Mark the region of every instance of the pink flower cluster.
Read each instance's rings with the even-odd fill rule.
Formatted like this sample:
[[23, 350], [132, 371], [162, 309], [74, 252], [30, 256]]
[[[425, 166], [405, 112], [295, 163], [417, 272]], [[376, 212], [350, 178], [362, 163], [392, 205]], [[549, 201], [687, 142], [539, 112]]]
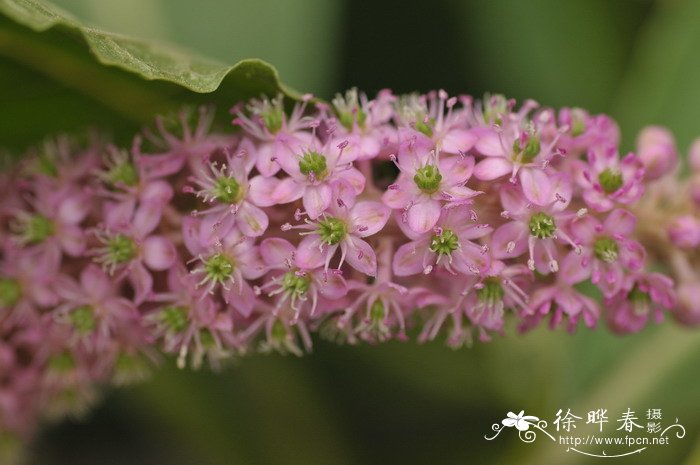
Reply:
[[[0, 179], [0, 430], [29, 435], [39, 417], [80, 411], [96, 397], [98, 384], [139, 379], [160, 352], [175, 354], [178, 366], [220, 365], [225, 359], [256, 350], [300, 354], [311, 349], [313, 332], [340, 342], [378, 342], [415, 336], [420, 342], [443, 337], [454, 347], [503, 333], [509, 320], [524, 332], [547, 320], [551, 327], [595, 326], [601, 316], [616, 332], [635, 332], [672, 309], [684, 323], [700, 323], [698, 275], [700, 145], [695, 145], [691, 159], [697, 175], [688, 184], [687, 201], [661, 212], [656, 203], [666, 202], [677, 176], [675, 143], [665, 129], [648, 128], [640, 137], [638, 154], [619, 154], [619, 129], [609, 117], [570, 107], [556, 111], [527, 100], [522, 106], [497, 94], [477, 101], [468, 96], [450, 97], [443, 91], [401, 97], [384, 90], [372, 100], [352, 89], [325, 105], [306, 97], [287, 115], [281, 98], [256, 100], [232, 108], [234, 130], [211, 132], [212, 110], [201, 108], [193, 128], [185, 111], [175, 123], [160, 118], [125, 150], [95, 140], [82, 149], [61, 137], [35, 150]], [[681, 288], [667, 275], [648, 271], [649, 257], [670, 265]], [[649, 222], [653, 214], [676, 216]]]

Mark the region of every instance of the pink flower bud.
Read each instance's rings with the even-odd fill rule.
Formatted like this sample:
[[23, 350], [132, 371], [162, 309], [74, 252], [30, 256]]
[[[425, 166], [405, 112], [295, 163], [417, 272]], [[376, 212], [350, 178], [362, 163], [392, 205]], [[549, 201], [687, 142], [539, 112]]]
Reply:
[[693, 141], [688, 154], [688, 158], [691, 169], [696, 172], [700, 172], [700, 138], [698, 138]]
[[645, 177], [650, 180], [657, 179], [673, 171], [677, 165], [678, 161], [677, 151], [674, 138], [668, 130], [662, 127], [656, 126], [648, 126], [643, 129], [638, 136], [637, 142], [638, 152], [638, 156], [641, 160], [646, 170]]
[[700, 245], [700, 220], [691, 215], [684, 215], [675, 219], [672, 224], [668, 227], [667, 231], [670, 239], [676, 246], [683, 248], [694, 248]]
[[700, 282], [694, 282], [690, 281], [680, 285], [677, 290], [678, 302], [677, 307], [674, 312], [674, 317], [681, 323], [685, 325], [692, 326], [700, 325]]

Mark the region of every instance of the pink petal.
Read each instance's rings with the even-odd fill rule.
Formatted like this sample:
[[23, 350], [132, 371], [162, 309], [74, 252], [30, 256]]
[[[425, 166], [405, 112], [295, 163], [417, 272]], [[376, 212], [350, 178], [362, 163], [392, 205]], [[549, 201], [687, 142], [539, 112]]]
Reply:
[[168, 182], [160, 180], [152, 181], [145, 185], [138, 199], [142, 202], [153, 202], [157, 204], [164, 205], [170, 201], [174, 194], [172, 186]]
[[294, 246], [287, 240], [275, 237], [264, 239], [260, 245], [260, 254], [265, 264], [269, 266], [280, 267], [284, 267], [285, 260], [292, 258], [295, 252]]
[[443, 176], [443, 183], [447, 185], [464, 184], [471, 176], [475, 166], [474, 158], [470, 156], [455, 156], [448, 158], [441, 158], [439, 166], [440, 171]]
[[228, 290], [224, 289], [223, 292], [224, 299], [229, 305], [237, 310], [244, 318], [248, 318], [252, 314], [256, 301], [256, 297], [250, 285], [245, 280], [241, 283], [237, 282], [231, 285]]
[[134, 289], [134, 304], [139, 305], [146, 300], [152, 290], [153, 284], [153, 279], [149, 271], [139, 262], [134, 262], [129, 271], [129, 279]]
[[340, 274], [332, 272], [324, 273], [326, 272], [317, 272], [319, 276], [315, 279], [320, 294], [329, 299], [339, 299], [346, 295], [348, 291], [346, 281]]
[[[499, 259], [514, 258], [523, 254], [527, 249], [527, 242], [528, 230], [526, 225], [521, 222], [510, 222], [501, 226], [494, 232], [491, 247], [493, 256]], [[514, 244], [512, 249], [509, 253], [508, 248], [510, 243]]]
[[418, 274], [423, 271], [423, 251], [419, 250], [417, 242], [411, 242], [401, 245], [398, 250], [395, 252], [392, 265], [394, 274], [397, 276], [408, 276]]
[[305, 189], [304, 185], [296, 182], [293, 178], [284, 178], [276, 185], [271, 197], [273, 201], [272, 205], [289, 203], [298, 199], [301, 198], [304, 193]]
[[391, 208], [396, 209], [401, 209], [405, 207], [409, 204], [416, 194], [417, 189], [412, 188], [415, 185], [411, 179], [410, 183], [403, 175], [400, 175], [396, 183], [385, 191], [382, 197], [382, 201]]
[[60, 205], [58, 211], [58, 218], [64, 223], [74, 225], [80, 223], [88, 214], [92, 204], [83, 195], [75, 195], [66, 198]]
[[155, 236], [150, 236], [143, 242], [142, 249], [144, 262], [151, 270], [161, 271], [169, 269], [175, 262], [177, 258], [177, 253], [174, 244], [168, 239], [162, 236]]
[[266, 230], [268, 226], [268, 218], [264, 211], [249, 202], [242, 202], [236, 215], [236, 223], [243, 234], [249, 237], [256, 237], [262, 235]]
[[356, 195], [358, 195], [363, 192], [366, 182], [364, 175], [360, 171], [355, 168], [350, 168], [339, 172], [336, 179], [342, 179], [348, 182], [352, 186], [355, 191]]
[[80, 227], [72, 225], [63, 225], [61, 228], [61, 232], [59, 238], [62, 248], [68, 255], [76, 257], [81, 256], [85, 250], [86, 246], [86, 240], [84, 232]]
[[307, 186], [303, 194], [303, 205], [310, 219], [317, 219], [329, 206], [332, 199], [332, 189], [328, 184], [324, 183], [316, 186]]
[[588, 266], [582, 266], [582, 257], [574, 252], [572, 251], [565, 256], [564, 259], [559, 262], [559, 270], [557, 276], [567, 284], [571, 285], [579, 283], [589, 278], [591, 274], [591, 270], [592, 260], [588, 260], [589, 264]]
[[163, 208], [162, 204], [155, 202], [142, 202], [134, 214], [133, 223], [133, 227], [136, 232], [137, 237], [141, 238], [145, 237], [159, 225], [161, 218]]
[[185, 161], [185, 157], [168, 153], [169, 154], [149, 155], [145, 155], [138, 158], [138, 165], [143, 171], [146, 178], [151, 179], [166, 177], [176, 173], [181, 169]]
[[551, 203], [553, 194], [552, 189], [552, 184], [549, 176], [542, 170], [535, 168], [524, 168], [520, 170], [520, 179], [524, 195], [529, 201], [537, 205], [543, 206]]
[[621, 209], [614, 209], [608, 216], [604, 222], [604, 227], [605, 231], [611, 234], [619, 234], [625, 236], [631, 235], [634, 231], [636, 224], [636, 217], [628, 211]]
[[263, 207], [272, 206], [278, 203], [276, 199], [274, 199], [272, 195], [280, 182], [278, 178], [271, 178], [260, 176], [256, 176], [250, 180], [249, 185], [248, 198], [256, 205]]
[[488, 157], [503, 157], [507, 155], [504, 151], [503, 145], [499, 135], [492, 131], [481, 134], [479, 140], [476, 142], [475, 147], [478, 152]]
[[528, 201], [524, 196], [521, 189], [516, 186], [507, 185], [499, 188], [501, 204], [504, 210], [512, 214], [519, 214], [525, 211], [528, 207]]
[[453, 129], [446, 134], [442, 141], [441, 150], [448, 153], [458, 154], [460, 151], [466, 153], [473, 148], [478, 138], [474, 132], [464, 129]]
[[280, 170], [280, 166], [277, 162], [273, 160], [274, 152], [272, 143], [262, 143], [255, 153], [257, 158], [256, 162], [256, 166], [261, 175], [268, 178], [275, 175]]
[[89, 264], [82, 270], [80, 277], [80, 285], [82, 289], [86, 294], [99, 300], [108, 296], [112, 293], [112, 284], [109, 277], [95, 264]]
[[324, 265], [327, 253], [330, 251], [326, 245], [323, 245], [323, 252], [320, 247], [321, 242], [318, 236], [314, 234], [315, 235], [309, 235], [304, 237], [297, 248], [297, 251], [295, 257], [295, 262], [300, 268], [307, 269], [314, 269]]
[[369, 244], [363, 240], [355, 237], [350, 236], [347, 240], [341, 243], [347, 247], [346, 260], [348, 264], [357, 270], [369, 276], [376, 276], [377, 266], [375, 252]]
[[584, 216], [575, 218], [570, 224], [570, 229], [573, 236], [580, 244], [591, 244], [595, 238], [599, 233], [596, 228], [600, 226], [600, 224], [597, 219], [591, 215], [584, 215]]
[[384, 205], [378, 202], [366, 201], [360, 201], [351, 209], [350, 216], [353, 226], [362, 228], [362, 230], [357, 230], [355, 234], [361, 237], [366, 237], [375, 234], [381, 230], [386, 224], [390, 214], [390, 210]]
[[505, 158], [497, 157], [483, 159], [477, 163], [473, 170], [473, 174], [477, 179], [486, 181], [490, 180], [494, 180], [503, 176], [511, 174], [513, 170], [513, 164]]
[[200, 226], [201, 220], [185, 214], [182, 219], [182, 235], [185, 246], [191, 255], [195, 256], [202, 252], [205, 247], [200, 238]]
[[418, 233], [424, 233], [430, 231], [438, 222], [441, 212], [440, 202], [432, 199], [423, 199], [412, 206], [408, 211], [408, 224], [411, 229]]

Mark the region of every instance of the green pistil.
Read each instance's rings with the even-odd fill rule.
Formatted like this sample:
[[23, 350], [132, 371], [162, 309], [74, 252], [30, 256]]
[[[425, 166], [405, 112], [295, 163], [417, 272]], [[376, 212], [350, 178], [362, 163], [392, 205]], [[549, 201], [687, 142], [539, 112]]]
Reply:
[[578, 115], [574, 115], [572, 119], [571, 134], [574, 138], [584, 133], [586, 129], [586, 124], [584, 119]]
[[341, 124], [348, 130], [352, 130], [355, 122], [357, 122], [358, 126], [363, 129], [365, 125], [367, 114], [358, 107], [354, 107], [356, 108], [352, 111], [342, 111], [338, 110], [339, 120]]
[[171, 331], [177, 333], [184, 331], [187, 325], [187, 308], [180, 306], [169, 306], [164, 308], [159, 312], [158, 319]]
[[552, 237], [557, 228], [553, 217], [542, 212], [539, 212], [531, 216], [531, 217], [528, 225], [532, 236], [541, 239]]
[[325, 219], [320, 221], [319, 224], [318, 233], [322, 241], [330, 245], [338, 244], [345, 236], [347, 231], [345, 223], [337, 218], [328, 217]]
[[618, 190], [623, 184], [623, 178], [621, 172], [608, 168], [599, 174], [598, 180], [601, 186], [605, 192], [609, 194], [614, 192]]
[[523, 147], [519, 138], [514, 141], [513, 148], [514, 153], [519, 160], [526, 163], [530, 163], [539, 153], [541, 148], [540, 139], [538, 135], [532, 134], [534, 135], [529, 136]]
[[651, 300], [649, 294], [639, 289], [639, 288], [636, 284], [629, 293], [628, 296], [628, 300], [632, 303], [635, 313], [639, 315], [648, 313]]
[[113, 167], [107, 174], [107, 180], [113, 185], [122, 184], [128, 186], [133, 186], [137, 184], [139, 179], [136, 167], [130, 162], [124, 161]]
[[299, 276], [293, 271], [289, 271], [285, 273], [283, 279], [282, 286], [285, 291], [293, 294], [296, 296], [300, 296], [305, 294], [308, 290], [310, 286], [311, 280], [308, 276]]
[[133, 259], [137, 253], [137, 247], [133, 240], [127, 236], [122, 234], [117, 234], [108, 240], [106, 247], [107, 247], [107, 262], [114, 265], [125, 263]]
[[12, 307], [20, 300], [21, 296], [21, 288], [18, 281], [14, 279], [8, 278], [0, 278], [0, 307], [7, 308]]
[[459, 238], [452, 230], [446, 229], [439, 235], [433, 235], [431, 241], [430, 250], [441, 255], [449, 255], [459, 247]]
[[370, 319], [374, 324], [382, 323], [386, 317], [386, 309], [384, 305], [381, 300], [377, 299], [372, 304], [370, 308]]
[[426, 122], [422, 119], [420, 119], [416, 121], [415, 126], [416, 130], [417, 130], [422, 133], [428, 137], [432, 137], [433, 136], [433, 132], [432, 125], [434, 124], [434, 120], [430, 120]]
[[215, 184], [212, 190], [212, 194], [219, 202], [232, 204], [235, 203], [239, 200], [240, 186], [234, 177], [221, 177], [216, 179]]
[[65, 373], [71, 370], [76, 367], [75, 361], [73, 357], [70, 353], [66, 352], [62, 352], [62, 353], [51, 356], [48, 362], [50, 368], [54, 371], [61, 373]]
[[483, 302], [494, 303], [499, 302], [503, 299], [505, 292], [502, 286], [499, 278], [491, 277], [484, 280], [483, 287], [476, 291], [478, 299]]
[[82, 305], [74, 309], [70, 315], [70, 321], [76, 331], [82, 334], [86, 334], [90, 333], [95, 329], [96, 323], [94, 317], [94, 311], [92, 307], [88, 305]]
[[205, 328], [205, 329], [200, 330], [200, 341], [203, 347], [206, 348], [211, 348], [215, 346], [215, 339], [211, 331]]
[[271, 134], [275, 134], [281, 129], [284, 118], [284, 113], [282, 107], [275, 106], [268, 111], [263, 113], [262, 117], [265, 125], [268, 130]]
[[58, 177], [58, 170], [56, 165], [53, 159], [46, 154], [42, 154], [38, 158], [36, 167], [37, 171], [47, 176], [55, 178]]
[[299, 162], [299, 166], [301, 173], [307, 176], [313, 173], [316, 179], [321, 180], [327, 175], [327, 162], [325, 156], [322, 155], [314, 151], [311, 151], [304, 154]]
[[51, 220], [41, 215], [32, 215], [27, 220], [23, 221], [20, 227], [20, 234], [27, 243], [34, 244], [42, 243], [44, 240], [53, 235], [54, 231], [54, 226]]
[[205, 271], [209, 279], [215, 282], [223, 283], [230, 278], [234, 270], [234, 266], [231, 260], [226, 256], [220, 253], [218, 253], [206, 259], [204, 266]]
[[597, 258], [608, 263], [612, 263], [617, 260], [619, 251], [619, 247], [616, 241], [609, 237], [601, 237], [595, 241], [593, 249], [594, 249], [594, 253]]
[[416, 185], [424, 192], [430, 194], [436, 192], [439, 188], [442, 177], [437, 167], [433, 165], [427, 165], [418, 169], [413, 179]]
[[271, 331], [271, 339], [278, 343], [284, 342], [288, 336], [288, 332], [281, 320], [276, 320], [273, 324]]

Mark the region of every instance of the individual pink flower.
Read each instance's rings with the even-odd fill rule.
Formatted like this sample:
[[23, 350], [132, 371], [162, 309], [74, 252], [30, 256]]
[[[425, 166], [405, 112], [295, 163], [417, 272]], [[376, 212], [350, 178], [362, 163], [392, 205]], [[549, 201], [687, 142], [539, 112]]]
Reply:
[[393, 114], [392, 103], [396, 98], [388, 91], [381, 91], [374, 100], [368, 100], [364, 93], [358, 93], [357, 88], [346, 91], [345, 95], [337, 94], [332, 103], [338, 119], [331, 124], [340, 123], [333, 133], [334, 141], [330, 144], [336, 146], [344, 141], [349, 141], [344, 154], [355, 160], [363, 160], [375, 158], [395, 140], [395, 129], [388, 124]]
[[644, 174], [644, 168], [638, 157], [631, 153], [620, 160], [617, 149], [613, 146], [594, 148], [588, 152], [587, 162], [579, 161], [575, 162], [576, 180], [582, 191], [583, 199], [589, 207], [598, 212], [607, 212], [619, 204], [626, 205], [636, 202], [643, 194], [644, 188], [642, 181]]
[[41, 255], [29, 254], [15, 247], [2, 250], [3, 259], [0, 263], [0, 328], [2, 324], [2, 320], [8, 315], [14, 319], [24, 320], [36, 314], [41, 310], [55, 306], [59, 301], [54, 288], [59, 271], [58, 263], [46, 263]]
[[269, 281], [254, 290], [258, 295], [264, 292], [269, 296], [275, 298], [273, 314], [278, 315], [283, 308], [290, 308], [293, 312], [293, 316], [289, 323], [295, 324], [303, 313], [309, 317], [317, 316], [317, 308], [322, 308], [346, 295], [348, 290], [345, 280], [336, 270], [327, 271], [320, 267], [310, 269], [303, 266], [297, 258], [296, 249], [292, 244], [282, 238], [269, 238], [262, 241], [260, 245], [260, 252], [264, 262], [272, 273]]
[[[414, 304], [414, 299], [426, 289], [416, 286], [409, 288], [393, 282], [392, 263], [393, 245], [390, 240], [386, 240], [380, 245], [377, 278], [371, 283], [353, 280], [349, 284], [350, 290], [359, 293], [355, 299], [345, 308], [335, 324], [338, 331], [344, 334], [344, 339], [351, 343], [356, 342], [358, 334], [361, 339], [372, 342], [386, 340], [392, 336], [391, 331], [393, 326], [398, 327], [396, 337], [401, 340], [406, 340], [406, 326], [404, 314], [408, 312]], [[353, 320], [358, 315], [360, 322], [354, 325]]]
[[471, 211], [463, 207], [455, 207], [442, 210], [440, 218], [432, 231], [424, 234], [417, 234], [410, 230], [405, 231], [413, 241], [399, 247], [393, 257], [393, 271], [398, 276], [408, 276], [422, 273], [428, 274], [437, 266], [443, 267], [451, 273], [474, 274], [479, 274], [487, 271], [490, 263], [483, 247], [471, 241], [487, 236], [493, 230], [488, 225], [475, 223]]
[[680, 248], [691, 250], [700, 246], [700, 219], [699, 219], [692, 215], [683, 215], [676, 218], [667, 228], [668, 236], [673, 244]]
[[557, 144], [559, 148], [567, 154], [575, 156], [586, 153], [590, 148], [601, 147], [618, 146], [620, 139], [620, 132], [616, 123], [608, 115], [591, 115], [586, 111], [580, 108], [562, 108], [558, 114], [558, 123], [560, 128], [566, 128]]
[[24, 197], [32, 208], [17, 210], [14, 214], [14, 218], [10, 222], [10, 229], [15, 233], [15, 239], [21, 246], [29, 248], [43, 257], [44, 266], [51, 267], [50, 263], [59, 264], [63, 254], [76, 258], [84, 253], [86, 245], [86, 239], [81, 224], [90, 212], [92, 205], [90, 197], [87, 193], [75, 189], [56, 192], [47, 184], [36, 183], [33, 196]]
[[108, 345], [112, 336], [118, 331], [129, 331], [134, 326], [139, 325], [140, 316], [134, 304], [128, 299], [122, 297], [118, 285], [96, 265], [90, 263], [81, 271], [79, 282], [66, 275], [62, 275], [57, 278], [55, 291], [63, 300], [52, 312], [55, 318], [71, 327], [73, 331], [72, 344], [83, 344], [91, 351], [102, 349]]
[[168, 291], [153, 294], [148, 301], [161, 303], [161, 306], [146, 316], [147, 323], [152, 326], [152, 334], [157, 338], [163, 340], [163, 348], [165, 352], [178, 354], [177, 365], [183, 369], [189, 356], [193, 368], [199, 369], [205, 356], [213, 368], [218, 369], [221, 365], [221, 360], [231, 355], [225, 347], [235, 344], [233, 333], [233, 318], [229, 312], [221, 310], [220, 306], [206, 290], [198, 285], [198, 278], [189, 272], [180, 264], [168, 270], [167, 283]]
[[675, 139], [671, 133], [665, 128], [658, 126], [647, 126], [640, 131], [637, 138], [637, 152], [645, 170], [645, 179], [652, 180], [658, 179], [665, 175], [673, 172], [676, 168], [678, 164], [678, 156]]
[[111, 275], [119, 271], [116, 280], [128, 279], [135, 291], [134, 300], [137, 305], [145, 301], [153, 286], [153, 278], [149, 270], [162, 271], [169, 269], [178, 258], [176, 249], [171, 240], [160, 234], [153, 234], [160, 222], [163, 206], [158, 202], [153, 201], [139, 204], [135, 209], [133, 202], [109, 203], [105, 205], [105, 222], [95, 229], [95, 235], [102, 245], [90, 251], [98, 263]]
[[581, 254], [579, 264], [594, 284], [598, 286], [606, 297], [610, 297], [619, 291], [623, 284], [626, 270], [639, 271], [644, 265], [646, 253], [643, 246], [638, 242], [630, 238], [634, 232], [636, 219], [632, 213], [621, 209], [614, 209], [602, 223], [590, 214], [574, 218], [570, 224], [571, 234], [575, 241], [581, 248]]
[[573, 214], [567, 210], [571, 200], [572, 192], [568, 176], [561, 173], [553, 176], [551, 182], [543, 187], [542, 199], [548, 199], [544, 206], [530, 204], [517, 186], [503, 186], [500, 191], [501, 202], [504, 210], [500, 215], [510, 221], [499, 227], [494, 233], [491, 247], [493, 256], [498, 259], [506, 259], [518, 257], [527, 251], [529, 255], [527, 264], [530, 269], [545, 274], [558, 271], [558, 243], [570, 244], [575, 250], [580, 251], [579, 247], [563, 228], [572, 216], [584, 214], [583, 210]]
[[205, 210], [195, 210], [194, 215], [213, 215], [222, 229], [227, 230], [234, 225], [240, 229], [246, 236], [255, 237], [262, 235], [267, 229], [269, 220], [265, 212], [256, 205], [250, 190], [249, 175], [255, 164], [255, 149], [250, 141], [244, 139], [234, 153], [227, 151], [226, 163], [220, 164], [215, 161], [211, 161], [194, 176], [189, 179], [196, 187], [187, 186], [185, 192], [194, 193], [209, 205]]
[[472, 278], [470, 283], [465, 287], [464, 296], [464, 311], [474, 325], [479, 328], [482, 339], [488, 339], [487, 332], [495, 331], [502, 334], [504, 323], [505, 310], [512, 309], [519, 318], [529, 313], [529, 297], [525, 290], [530, 285], [532, 272], [525, 266], [519, 264], [507, 265], [499, 260], [492, 260], [486, 274]]
[[400, 142], [404, 147], [408, 144], [420, 151], [429, 151], [434, 149], [439, 152], [450, 154], [466, 153], [473, 148], [478, 136], [468, 128], [465, 110], [453, 110], [458, 101], [457, 97], [449, 97], [444, 90], [430, 92], [426, 95], [409, 94], [400, 98], [395, 104], [396, 108], [395, 117], [399, 126], [399, 136]]
[[300, 103], [296, 103], [290, 116], [287, 116], [284, 110], [284, 98], [282, 94], [273, 99], [263, 98], [259, 100], [253, 99], [247, 106], [248, 116], [239, 105], [231, 110], [236, 116], [233, 123], [243, 128], [246, 133], [258, 141], [256, 164], [257, 169], [264, 177], [271, 177], [278, 171], [281, 165], [275, 160], [290, 158], [312, 144], [313, 136], [307, 130], [310, 126], [312, 118], [304, 116], [307, 104], [311, 97], [310, 95], [305, 95]]
[[247, 317], [251, 314], [256, 301], [256, 297], [248, 281], [261, 277], [264, 273], [264, 267], [257, 247], [252, 239], [243, 235], [235, 228], [224, 230], [215, 226], [215, 221], [212, 217], [200, 219], [190, 218], [183, 218], [182, 227], [185, 246], [198, 263], [191, 272], [199, 278], [198, 286], [204, 286], [208, 293], [213, 294], [219, 288], [225, 302], [235, 308], [242, 316]]
[[394, 209], [401, 209], [404, 213], [402, 220], [414, 231], [419, 234], [426, 233], [434, 228], [438, 221], [443, 207], [449, 208], [471, 204], [472, 198], [480, 193], [467, 187], [466, 184], [471, 176], [475, 161], [469, 156], [440, 156], [434, 151], [424, 153], [407, 150], [401, 153], [396, 163], [401, 173], [395, 183], [389, 186], [382, 199], [385, 204]]
[[252, 195], [258, 205], [267, 206], [288, 203], [302, 198], [304, 208], [310, 219], [315, 220], [330, 206], [333, 194], [333, 190], [339, 182], [351, 186], [356, 196], [364, 190], [365, 178], [352, 164], [353, 159], [343, 154], [348, 141], [344, 141], [337, 146], [331, 146], [332, 137], [328, 137], [326, 144], [321, 145], [315, 138], [311, 145], [304, 147], [302, 151], [280, 156], [275, 159], [290, 177], [282, 179], [272, 178], [259, 178], [251, 183]]
[[541, 287], [532, 293], [528, 305], [532, 309], [530, 315], [525, 316], [519, 329], [522, 331], [530, 329], [537, 325], [541, 319], [549, 315], [551, 328], [557, 327], [566, 317], [568, 321], [567, 326], [569, 332], [573, 332], [581, 319], [587, 327], [591, 328], [596, 325], [600, 312], [598, 305], [593, 299], [583, 294], [572, 286], [587, 279], [587, 274], [585, 269], [579, 266], [578, 257], [574, 254], [569, 254], [562, 261], [560, 270], [557, 274], [555, 283]]
[[483, 181], [491, 181], [510, 175], [509, 182], [514, 183], [519, 180], [526, 198], [531, 202], [542, 205], [543, 199], [539, 193], [541, 189], [548, 189], [549, 177], [544, 171], [551, 162], [554, 156], [560, 154], [556, 146], [560, 135], [560, 131], [549, 141], [543, 140], [538, 126], [535, 121], [525, 122], [528, 110], [537, 106], [532, 102], [526, 102], [520, 113], [507, 115], [500, 125], [488, 131], [481, 131], [479, 140], [475, 143], [475, 150], [485, 157], [478, 162], [474, 168], [474, 176]]
[[[211, 154], [222, 148], [230, 146], [234, 143], [236, 137], [226, 134], [218, 134], [210, 132], [214, 117], [214, 108], [209, 106], [200, 106], [195, 112], [191, 107], [178, 113], [176, 119], [166, 118], [157, 115], [155, 122], [157, 133], [148, 129], [144, 130], [144, 136], [152, 145], [156, 153], [142, 153], [140, 137], [135, 138], [132, 148], [136, 162], [144, 175], [149, 178], [162, 178], [179, 172], [186, 163], [192, 172], [198, 172], [208, 160]], [[193, 117], [197, 119], [195, 125], [191, 125]]]
[[665, 311], [671, 309], [676, 303], [676, 298], [673, 281], [665, 275], [658, 273], [639, 273], [627, 277], [621, 291], [612, 297], [605, 299], [605, 305], [608, 310], [607, 315], [608, 324], [613, 331], [620, 333], [626, 333], [639, 332], [651, 319], [658, 324], [663, 321]]
[[[309, 221], [305, 224], [293, 227], [307, 231], [301, 233], [304, 237], [297, 249], [296, 262], [301, 268], [312, 269], [322, 266], [327, 270], [338, 248], [341, 252], [341, 259], [336, 269], [340, 269], [346, 260], [350, 266], [363, 273], [370, 276], [375, 276], [377, 267], [375, 250], [363, 239], [379, 232], [386, 224], [390, 215], [389, 209], [380, 203], [371, 201], [362, 201], [355, 203], [351, 196], [345, 196], [345, 200], [338, 196], [326, 212], [315, 222]], [[284, 225], [283, 229], [292, 229], [290, 225]]]

